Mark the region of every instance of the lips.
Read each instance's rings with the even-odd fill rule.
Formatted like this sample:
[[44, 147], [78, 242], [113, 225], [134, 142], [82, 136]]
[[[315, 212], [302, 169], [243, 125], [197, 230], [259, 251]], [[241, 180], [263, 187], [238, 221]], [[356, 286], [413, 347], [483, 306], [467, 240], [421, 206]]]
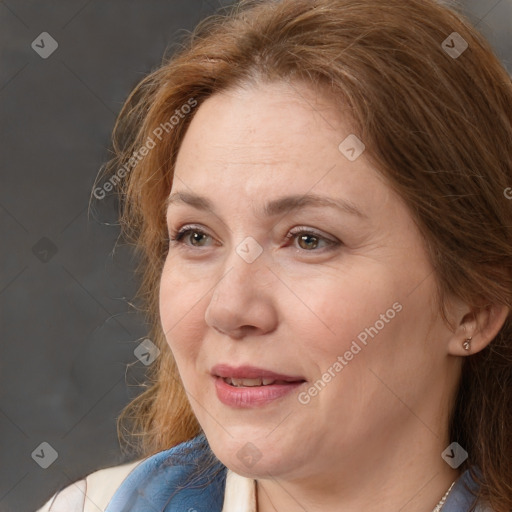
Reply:
[[281, 374], [267, 369], [246, 365], [235, 367], [225, 364], [219, 364], [210, 369], [218, 399], [225, 405], [235, 409], [261, 408], [284, 399], [304, 384], [306, 380], [301, 376]]
[[[265, 383], [264, 380], [268, 382], [271, 381], [282, 383], [290, 383], [303, 382], [306, 380], [301, 376], [287, 375], [278, 373], [265, 369], [246, 365], [235, 367], [225, 364], [219, 364], [212, 367], [211, 374], [216, 377], [220, 377], [224, 379], [235, 379], [235, 382], [239, 382], [242, 380], [254, 380], [258, 379]], [[252, 385], [257, 384], [254, 381]]]

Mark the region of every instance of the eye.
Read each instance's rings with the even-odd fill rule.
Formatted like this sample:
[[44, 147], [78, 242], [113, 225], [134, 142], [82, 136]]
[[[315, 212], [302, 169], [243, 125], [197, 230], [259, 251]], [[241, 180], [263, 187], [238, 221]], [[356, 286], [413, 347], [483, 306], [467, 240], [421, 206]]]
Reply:
[[[174, 245], [181, 244], [186, 245], [190, 245], [193, 247], [205, 247], [200, 243], [209, 237], [204, 231], [197, 227], [189, 225], [182, 227], [179, 231], [170, 233], [169, 242]], [[183, 239], [187, 240], [193, 243], [189, 244], [184, 242]], [[189, 237], [194, 234], [193, 238]]]
[[327, 238], [313, 230], [305, 227], [301, 227], [291, 230], [286, 236], [287, 240], [297, 239], [300, 248], [308, 252], [320, 252], [316, 250], [321, 242], [326, 243], [327, 245], [326, 249], [333, 248], [341, 243], [338, 241], [332, 240]]
[[[290, 231], [285, 237], [287, 241], [297, 239], [300, 248], [307, 252], [321, 252], [316, 250], [323, 242], [324, 245], [323, 249], [333, 248], [341, 244], [336, 240], [332, 240], [309, 228], [303, 227], [298, 227]], [[192, 225], [186, 225], [177, 231], [171, 232], [169, 239], [170, 244], [175, 245], [180, 245], [198, 248], [207, 246], [204, 242], [211, 237], [200, 228]]]

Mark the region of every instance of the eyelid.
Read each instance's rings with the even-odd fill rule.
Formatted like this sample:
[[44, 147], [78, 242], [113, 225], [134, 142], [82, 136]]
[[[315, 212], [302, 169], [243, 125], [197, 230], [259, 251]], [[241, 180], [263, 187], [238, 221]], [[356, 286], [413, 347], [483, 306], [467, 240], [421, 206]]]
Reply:
[[[305, 226], [296, 226], [288, 231], [285, 237], [286, 240], [289, 241], [302, 234], [312, 235], [319, 240], [326, 242], [326, 247], [311, 250], [301, 249], [297, 249], [304, 253], [322, 253], [343, 244], [339, 240], [330, 238], [313, 228]], [[198, 250], [202, 247], [196, 247], [182, 242], [182, 238], [190, 232], [194, 232], [202, 234], [208, 237], [213, 238], [208, 232], [199, 225], [191, 224], [186, 224], [175, 230], [171, 230], [169, 237], [169, 242], [179, 246], [194, 250]]]
[[297, 226], [297, 227], [290, 229], [288, 234], [286, 236], [287, 239], [291, 238], [302, 233], [310, 234], [315, 236], [317, 238], [329, 242], [330, 245], [339, 243], [339, 241], [335, 239], [330, 238], [315, 229], [305, 226]]
[[181, 240], [189, 231], [203, 234], [211, 238], [213, 238], [206, 230], [199, 225], [193, 224], [186, 224], [181, 227], [177, 229], [170, 230], [169, 237], [170, 241], [173, 241], [178, 243], [182, 243]]

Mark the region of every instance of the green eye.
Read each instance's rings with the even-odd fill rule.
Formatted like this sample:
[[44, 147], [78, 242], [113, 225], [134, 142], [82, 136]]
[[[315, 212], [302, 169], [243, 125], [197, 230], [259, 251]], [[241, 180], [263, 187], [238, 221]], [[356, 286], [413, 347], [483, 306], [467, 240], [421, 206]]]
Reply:
[[319, 252], [314, 250], [318, 248], [318, 247], [321, 242], [323, 242], [327, 245], [323, 248], [330, 248], [339, 245], [339, 242], [329, 239], [310, 229], [302, 227], [294, 230], [290, 231], [288, 235], [286, 236], [287, 240], [291, 240], [297, 238], [299, 247], [305, 251], [310, 252]]
[[[341, 244], [339, 241], [330, 239], [316, 232], [304, 227], [300, 227], [293, 230], [288, 233], [285, 238], [289, 241], [297, 239], [299, 248], [306, 252], [319, 252], [325, 249], [333, 248]], [[181, 245], [195, 248], [208, 247], [205, 242], [210, 236], [198, 227], [188, 225], [175, 232], [171, 233], [169, 237], [169, 243], [176, 245]], [[324, 246], [320, 247], [323, 242]]]
[[[205, 238], [209, 236], [204, 231], [190, 226], [186, 226], [170, 236], [170, 241], [175, 243], [179, 243], [184, 244], [183, 239], [188, 239], [192, 243], [184, 245], [190, 245], [194, 247], [201, 247], [205, 246], [200, 244]], [[194, 238], [190, 238], [190, 234], [194, 234]]]

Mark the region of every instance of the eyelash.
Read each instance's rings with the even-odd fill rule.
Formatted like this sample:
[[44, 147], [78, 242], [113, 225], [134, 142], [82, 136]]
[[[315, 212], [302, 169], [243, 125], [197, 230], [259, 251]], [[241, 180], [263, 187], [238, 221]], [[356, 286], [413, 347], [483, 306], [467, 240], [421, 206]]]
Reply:
[[[303, 234], [311, 235], [315, 238], [321, 241], [327, 242], [328, 245], [325, 248], [308, 250], [299, 248], [302, 252], [323, 252], [327, 250], [332, 249], [340, 245], [340, 242], [326, 238], [315, 231], [305, 227], [298, 227], [290, 231], [285, 237], [287, 241], [289, 241]], [[188, 233], [197, 233], [202, 235], [209, 236], [208, 234], [198, 227], [191, 225], [187, 225], [178, 230], [171, 233], [169, 237], [169, 242], [175, 246], [180, 245], [193, 249], [199, 249], [202, 247], [195, 247], [184, 243], [182, 240]]]

